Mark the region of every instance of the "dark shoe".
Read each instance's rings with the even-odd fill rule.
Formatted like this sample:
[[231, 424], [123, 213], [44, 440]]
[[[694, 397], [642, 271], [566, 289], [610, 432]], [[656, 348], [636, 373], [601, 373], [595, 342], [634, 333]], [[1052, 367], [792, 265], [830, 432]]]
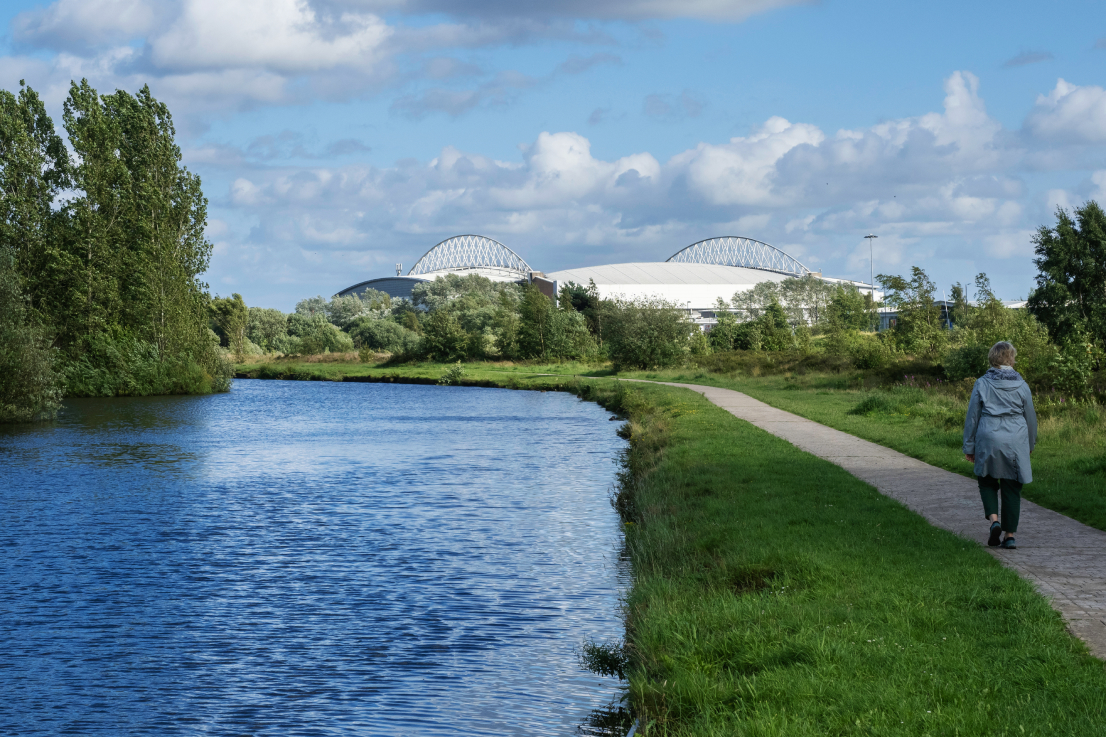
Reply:
[[1017, 548], [1014, 537], [1006, 537], [1001, 544], [1001, 547], [1005, 549], [1015, 549]]
[[1000, 545], [1000, 540], [1001, 526], [1000, 522], [997, 521], [992, 523], [988, 540], [987, 545], [991, 547], [996, 547]]

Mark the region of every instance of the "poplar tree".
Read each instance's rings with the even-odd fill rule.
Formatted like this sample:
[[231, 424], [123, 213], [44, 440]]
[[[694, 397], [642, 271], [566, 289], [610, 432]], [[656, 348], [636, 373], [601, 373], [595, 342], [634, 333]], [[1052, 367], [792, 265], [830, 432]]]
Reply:
[[[18, 96], [0, 89], [0, 257], [6, 257], [5, 306], [3, 330], [6, 342], [0, 349], [9, 358], [17, 345], [60, 350], [60, 368], [71, 391], [101, 394], [211, 391], [229, 386], [230, 367], [210, 342], [207, 325], [210, 297], [200, 276], [208, 267], [212, 248], [204, 236], [207, 203], [199, 179], [182, 165], [171, 114], [144, 86], [136, 96], [122, 90], [102, 96], [85, 80], [72, 84], [62, 112], [72, 158], [35, 92], [22, 84]], [[59, 205], [63, 190], [70, 196]]]
[[58, 192], [66, 183], [67, 153], [36, 93], [21, 82], [19, 96], [0, 89], [0, 421], [23, 421], [52, 415], [59, 405], [61, 396], [60, 380], [55, 371], [56, 352], [50, 346], [50, 334], [28, 296], [28, 285], [20, 273], [34, 273], [46, 263], [56, 222], [52, 207]]

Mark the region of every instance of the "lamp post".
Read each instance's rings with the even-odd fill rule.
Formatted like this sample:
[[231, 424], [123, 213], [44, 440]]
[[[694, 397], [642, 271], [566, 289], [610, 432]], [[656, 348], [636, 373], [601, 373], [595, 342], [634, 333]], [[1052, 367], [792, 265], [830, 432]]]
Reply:
[[870, 247], [870, 295], [874, 306], [874, 255], [873, 240], [879, 237], [873, 234], [870, 234], [865, 236], [869, 243]]

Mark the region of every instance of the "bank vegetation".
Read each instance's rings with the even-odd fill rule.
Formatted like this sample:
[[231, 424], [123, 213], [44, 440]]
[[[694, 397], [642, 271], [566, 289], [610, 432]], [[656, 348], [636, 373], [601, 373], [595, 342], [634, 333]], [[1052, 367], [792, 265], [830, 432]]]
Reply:
[[0, 90], [0, 422], [51, 417], [63, 396], [103, 396], [226, 391], [233, 369], [210, 329], [209, 294], [200, 276], [208, 267], [212, 246], [204, 237], [207, 203], [198, 177], [183, 167], [170, 111], [144, 88], [134, 95], [122, 90], [102, 96], [85, 81], [73, 83], [63, 107], [64, 141], [35, 91], [21, 82], [18, 94]]

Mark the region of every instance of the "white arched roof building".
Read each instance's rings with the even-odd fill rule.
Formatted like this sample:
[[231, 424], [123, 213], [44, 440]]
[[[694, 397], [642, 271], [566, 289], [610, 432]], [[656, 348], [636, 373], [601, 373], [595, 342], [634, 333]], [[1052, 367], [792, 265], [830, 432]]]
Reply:
[[593, 280], [600, 295], [604, 299], [621, 297], [630, 299], [656, 297], [696, 310], [712, 310], [718, 298], [728, 302], [736, 292], [752, 289], [756, 284], [768, 281], [781, 282], [791, 275], [757, 269], [709, 264], [662, 262], [616, 264], [569, 269], [548, 273], [546, 278], [555, 282], [555, 292], [570, 281], [586, 287]]
[[499, 281], [532, 282], [552, 298], [566, 283], [573, 282], [585, 287], [594, 282], [602, 298], [658, 298], [698, 311], [712, 311], [719, 298], [727, 302], [738, 292], [748, 290], [765, 281], [780, 282], [790, 277], [800, 277], [811, 274], [826, 281], [868, 286], [857, 282], [828, 278], [814, 272], [786, 253], [768, 244], [749, 238], [730, 236], [705, 239], [682, 249], [664, 262], [638, 262], [566, 269], [546, 274], [533, 270], [523, 258], [496, 240], [478, 235], [462, 235], [448, 238], [427, 251], [404, 276], [398, 268], [396, 276], [369, 280], [344, 289], [339, 294], [360, 294], [367, 288], [379, 289], [397, 297], [409, 297], [415, 284], [449, 274], [477, 274]]

